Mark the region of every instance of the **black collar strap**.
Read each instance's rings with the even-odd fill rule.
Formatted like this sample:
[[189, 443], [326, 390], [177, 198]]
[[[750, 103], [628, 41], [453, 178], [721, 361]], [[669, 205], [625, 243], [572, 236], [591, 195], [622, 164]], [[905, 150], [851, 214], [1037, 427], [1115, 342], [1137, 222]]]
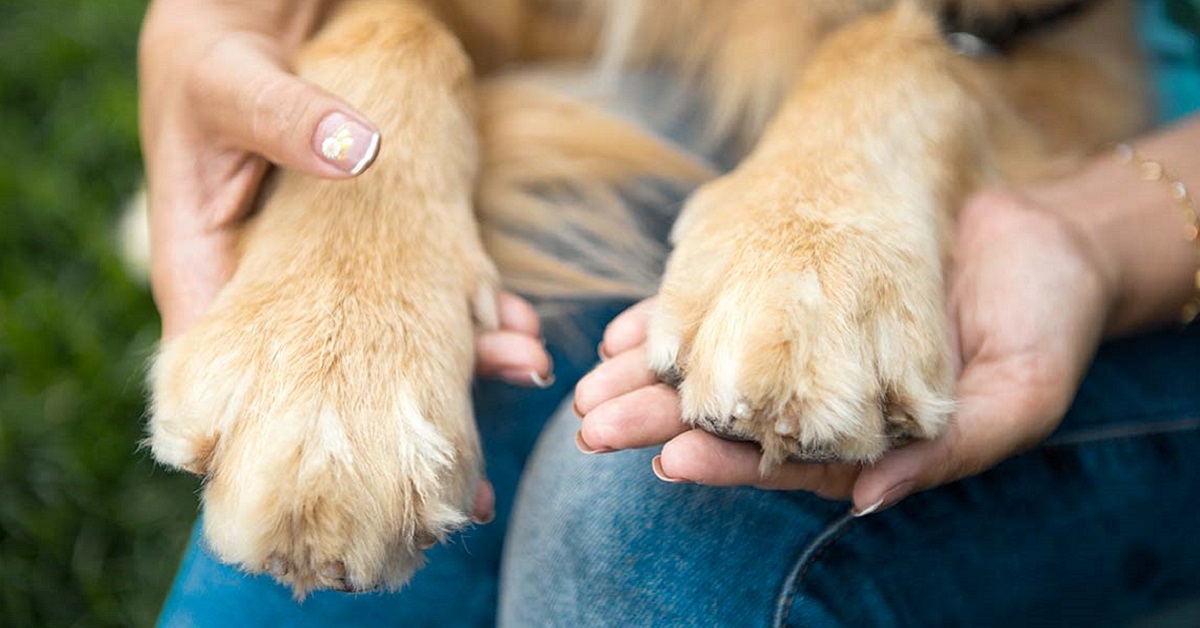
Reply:
[[1008, 52], [1024, 39], [1049, 30], [1083, 14], [1097, 4], [1098, 0], [1064, 0], [1043, 8], [990, 15], [966, 15], [962, 7], [962, 0], [952, 0], [943, 9], [940, 16], [941, 27], [951, 45], [961, 52], [973, 56]]

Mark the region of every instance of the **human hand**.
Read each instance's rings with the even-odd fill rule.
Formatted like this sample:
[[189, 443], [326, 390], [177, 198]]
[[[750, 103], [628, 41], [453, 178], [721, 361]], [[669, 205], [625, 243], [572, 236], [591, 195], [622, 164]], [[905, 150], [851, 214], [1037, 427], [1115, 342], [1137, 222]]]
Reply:
[[353, 177], [349, 160], [325, 161], [319, 146], [323, 133], [329, 133], [326, 116], [358, 126], [355, 131], [370, 138], [376, 134], [374, 126], [344, 102], [293, 75], [289, 66], [294, 55], [316, 27], [328, 2], [309, 0], [229, 3], [206, 0], [152, 1], [141, 34], [139, 52], [141, 130], [149, 196], [152, 254], [151, 283], [162, 318], [164, 338], [176, 337], [203, 314], [233, 271], [236, 227], [250, 208], [270, 162], [327, 179]]
[[676, 391], [658, 381], [645, 365], [644, 344], [648, 303], [639, 304], [619, 317], [607, 328], [601, 350], [606, 360], [576, 386], [576, 407], [583, 420], [577, 444], [585, 451], [603, 451], [664, 445], [653, 471], [665, 480], [810, 491], [832, 499], [852, 498], [859, 514], [884, 509], [910, 494], [978, 473], [1038, 443], [1058, 425], [1100, 340], [1114, 302], [1113, 280], [1089, 242], [1068, 222], [1024, 196], [995, 192], [976, 196], [959, 215], [955, 255], [949, 283], [948, 313], [960, 372], [957, 384], [958, 411], [946, 435], [936, 440], [919, 442], [890, 452], [872, 466], [787, 462], [766, 478], [758, 475], [759, 451], [755, 445], [725, 440], [682, 424]]
[[[152, 250], [151, 283], [162, 318], [164, 339], [181, 334], [203, 315], [233, 271], [236, 229], [251, 206], [270, 163], [332, 180], [356, 176], [371, 165], [380, 144], [376, 127], [346, 102], [295, 76], [289, 68], [301, 45], [314, 33], [332, 3], [328, 0], [277, 0], [249, 3], [218, 2], [210, 0], [157, 0], [150, 5], [140, 40], [141, 127], [149, 196]], [[502, 330], [481, 334], [477, 344], [479, 373], [530, 386], [549, 376], [552, 365], [541, 343], [537, 316], [528, 304], [512, 295], [501, 295], [498, 303]], [[326, 157], [321, 147], [326, 139], [344, 126], [357, 141], [346, 154]]]

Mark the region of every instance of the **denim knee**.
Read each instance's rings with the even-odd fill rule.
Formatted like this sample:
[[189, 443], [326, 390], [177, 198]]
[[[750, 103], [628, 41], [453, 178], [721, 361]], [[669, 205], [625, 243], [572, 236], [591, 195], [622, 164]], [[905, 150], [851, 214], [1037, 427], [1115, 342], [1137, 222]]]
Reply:
[[579, 421], [568, 411], [559, 413], [544, 432], [523, 478], [506, 545], [501, 578], [500, 624], [513, 626], [696, 625], [772, 626], [793, 558], [829, 524], [847, 512], [848, 504], [824, 501], [809, 495], [664, 483], [650, 470], [654, 451], [632, 451], [586, 456], [572, 446]]

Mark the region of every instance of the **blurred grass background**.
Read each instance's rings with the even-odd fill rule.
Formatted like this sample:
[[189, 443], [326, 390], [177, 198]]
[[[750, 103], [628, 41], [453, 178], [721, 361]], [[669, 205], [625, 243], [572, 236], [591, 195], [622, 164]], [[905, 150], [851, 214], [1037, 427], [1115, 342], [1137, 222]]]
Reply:
[[137, 444], [143, 429], [143, 368], [158, 335], [158, 321], [147, 289], [126, 276], [115, 246], [114, 225], [121, 206], [139, 184], [141, 166], [137, 140], [135, 41], [145, 5], [142, 0], [8, 0], [0, 4], [0, 154], [5, 162], [0, 169], [0, 626], [138, 626], [152, 623], [182, 551], [190, 522], [196, 513], [196, 481], [155, 467]]

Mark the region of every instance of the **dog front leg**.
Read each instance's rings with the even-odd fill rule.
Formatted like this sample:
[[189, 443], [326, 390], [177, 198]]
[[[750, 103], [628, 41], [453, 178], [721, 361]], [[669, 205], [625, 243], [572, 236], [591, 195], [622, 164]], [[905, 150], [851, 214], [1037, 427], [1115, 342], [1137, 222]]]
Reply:
[[[217, 556], [252, 572], [269, 572], [301, 595], [314, 588], [361, 590], [400, 587], [421, 563], [424, 549], [466, 523], [481, 470], [480, 448], [469, 401], [475, 323], [495, 325], [493, 268], [483, 251], [472, 216], [471, 194], [478, 161], [470, 64], [457, 42], [432, 15], [413, 2], [355, 0], [342, 4], [300, 57], [299, 74], [354, 104], [379, 125], [384, 142], [374, 167], [352, 181], [326, 181], [282, 171], [266, 191], [261, 209], [245, 228], [238, 268], [210, 311], [193, 329], [163, 346], [153, 366], [150, 445], [159, 461], [204, 474], [205, 539]], [[335, 128], [323, 147], [335, 158], [346, 142], [367, 141]]]
[[650, 365], [666, 378], [679, 381], [684, 417], [691, 424], [764, 445], [763, 472], [790, 455], [816, 459], [873, 460], [899, 441], [939, 436], [951, 410], [952, 371], [947, 342], [943, 277], [953, 211], [981, 166], [984, 111], [967, 86], [955, 78], [956, 57], [943, 42], [933, 19], [910, 2], [856, 22], [829, 36], [816, 51], [807, 70], [750, 155], [733, 172], [703, 187], [689, 202], [675, 228], [673, 251], [649, 330]]

